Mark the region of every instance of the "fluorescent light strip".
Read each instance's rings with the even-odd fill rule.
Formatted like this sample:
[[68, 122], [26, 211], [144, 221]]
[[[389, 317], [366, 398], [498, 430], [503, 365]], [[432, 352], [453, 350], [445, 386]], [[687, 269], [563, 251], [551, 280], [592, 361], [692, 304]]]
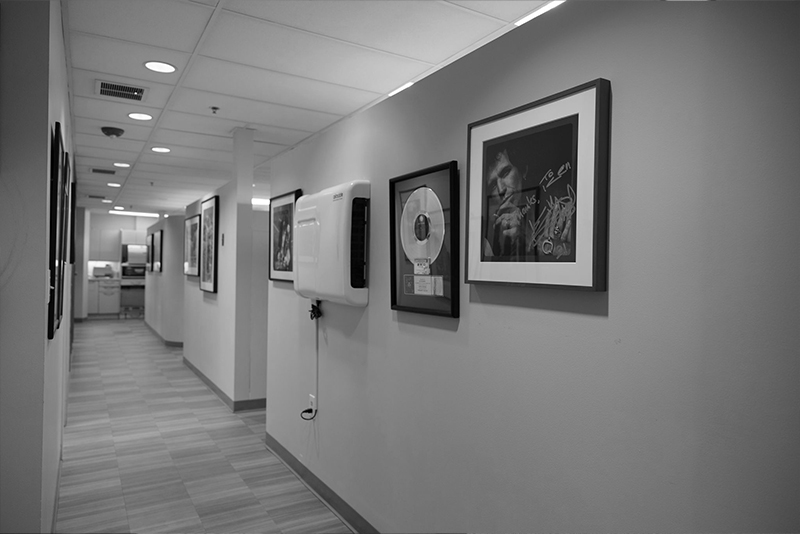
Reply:
[[115, 163], [113, 164], [115, 167], [122, 168], [129, 168], [130, 166], [130, 164], [126, 163]]
[[253, 197], [251, 203], [255, 206], [269, 206], [270, 204], [270, 199], [261, 198], [257, 198]]
[[566, 0], [552, 0], [531, 13], [515, 22], [515, 26], [520, 26], [549, 11], [562, 4]]
[[406, 89], [410, 87], [415, 83], [413, 82], [409, 82], [396, 89], [388, 94], [388, 97], [391, 97]]
[[121, 215], [132, 216], [144, 217], [155, 218], [159, 218], [159, 215], [156, 213], [139, 212], [127, 211], [121, 211], [109, 210], [109, 214]]

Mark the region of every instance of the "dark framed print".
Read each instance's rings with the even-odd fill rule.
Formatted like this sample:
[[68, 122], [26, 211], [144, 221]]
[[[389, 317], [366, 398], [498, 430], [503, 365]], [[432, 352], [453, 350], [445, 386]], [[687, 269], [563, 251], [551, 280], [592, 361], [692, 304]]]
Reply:
[[62, 235], [64, 231], [63, 225], [64, 187], [64, 171], [65, 155], [62, 132], [60, 123], [56, 121], [52, 134], [51, 142], [50, 165], [49, 233], [48, 267], [49, 271], [48, 312], [48, 322], [47, 331], [48, 339], [53, 339], [60, 324], [61, 296], [63, 269]]
[[[70, 228], [70, 263], [75, 264], [75, 250], [76, 242], [75, 244], [76, 199], [76, 182], [72, 181], [70, 185], [70, 222], [71, 220]], [[69, 170], [69, 163], [67, 167]]]
[[565, 91], [474, 123], [468, 126], [468, 167], [466, 265], [466, 283], [510, 284], [605, 291], [607, 275], [608, 178], [610, 106], [610, 81], [598, 79]]
[[184, 238], [184, 274], [191, 276], [198, 276], [199, 272], [199, 264], [200, 250], [199, 246], [200, 236], [200, 214], [185, 219]]
[[146, 239], [147, 249], [147, 266], [146, 268], [148, 272], [152, 272], [154, 265], [154, 238], [152, 233], [147, 235]]
[[202, 291], [217, 293], [217, 257], [218, 227], [219, 214], [218, 213], [218, 195], [205, 200], [201, 204], [200, 279], [200, 287]]
[[293, 244], [293, 226], [296, 200], [302, 195], [302, 191], [298, 189], [293, 191], [270, 199], [270, 258], [269, 279], [273, 280], [288, 281], [294, 281], [292, 256]]
[[390, 201], [391, 308], [397, 310], [459, 318], [459, 182], [457, 161], [445, 163], [391, 179], [389, 183]]
[[61, 218], [59, 224], [60, 228], [59, 259], [59, 271], [58, 276], [59, 284], [57, 288], [57, 296], [58, 310], [57, 315], [59, 323], [63, 317], [63, 310], [65, 297], [66, 277], [66, 266], [69, 261], [69, 234], [68, 230], [71, 224], [70, 215], [70, 191], [71, 173], [69, 153], [65, 152], [63, 161], [61, 185], [60, 198], [60, 214]]
[[162, 272], [162, 251], [163, 249], [162, 244], [163, 234], [163, 230], [158, 230], [153, 233], [153, 272]]

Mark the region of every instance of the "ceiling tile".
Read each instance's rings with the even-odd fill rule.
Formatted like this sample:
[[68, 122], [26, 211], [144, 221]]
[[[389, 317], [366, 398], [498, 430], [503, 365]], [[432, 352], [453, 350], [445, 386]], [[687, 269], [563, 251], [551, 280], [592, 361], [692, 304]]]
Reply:
[[189, 89], [179, 89], [169, 109], [181, 112], [200, 114], [207, 113], [211, 106], [219, 107], [216, 117], [278, 127], [292, 127], [312, 131], [317, 131], [339, 120], [341, 116], [319, 112], [244, 99]]
[[232, 136], [235, 128], [244, 127], [255, 129], [255, 140], [285, 145], [292, 145], [309, 136], [313, 132], [298, 130], [265, 126], [248, 122], [209, 116], [196, 115], [171, 111], [167, 111], [160, 124], [162, 127], [174, 130], [189, 132], [202, 132], [214, 135], [225, 136]]
[[448, 0], [449, 3], [456, 4], [468, 9], [472, 10], [512, 23], [545, 4], [549, 0]]
[[97, 80], [130, 86], [145, 88], [146, 90], [143, 100], [137, 101], [148, 106], [161, 108], [165, 106], [174, 88], [173, 84], [169, 85], [134, 79], [116, 75], [112, 75], [79, 69], [73, 69], [72, 87], [74, 95], [87, 97], [115, 102], [126, 102], [117, 97], [102, 95], [96, 92]]
[[[225, 4], [225, 9], [247, 14], [262, 19], [353, 43], [430, 63], [439, 63], [504, 26], [501, 22], [443, 3], [426, 0], [383, 0], [379, 2], [366, 2], [361, 0], [313, 2], [255, 2], [248, 0], [233, 0]], [[458, 31], [443, 31], [447, 27], [458, 28]]]
[[177, 131], [160, 128], [155, 133], [152, 139], [153, 143], [163, 144], [168, 146], [175, 145], [190, 146], [213, 150], [218, 150], [232, 152], [233, 148], [233, 142], [232, 137], [226, 136], [219, 136], [191, 133]]
[[84, 148], [98, 148], [123, 151], [136, 153], [140, 152], [144, 145], [143, 141], [128, 140], [121, 138], [113, 139], [105, 136], [97, 132], [101, 135], [74, 134], [73, 141], [77, 152], [82, 153]]
[[278, 72], [265, 70], [245, 65], [204, 57], [198, 57], [184, 81], [184, 87], [256, 100], [342, 115], [347, 115], [371, 102], [382, 95], [377, 93]]
[[[110, 120], [123, 125], [127, 124], [142, 127], [152, 126], [157, 119], [160, 112], [160, 108], [151, 108], [135, 102], [128, 103], [124, 102], [117, 103], [106, 100], [82, 97], [74, 97], [73, 116], [98, 120]], [[153, 120], [149, 121], [137, 121], [129, 118], [127, 115], [133, 112], [144, 112], [153, 116]]]
[[107, 0], [71, 0], [68, 4], [70, 28], [75, 31], [106, 36], [122, 40], [187, 52], [191, 52], [194, 48], [213, 12], [211, 8], [197, 4], [169, 0], [149, 1]]
[[385, 94], [429, 69], [430, 64], [382, 53], [308, 33], [265, 22], [225, 11], [219, 18], [200, 50], [202, 55], [246, 64], [262, 68]]
[[94, 135], [100, 134], [102, 127], [107, 126], [118, 127], [124, 129], [123, 139], [144, 141], [148, 139], [152, 128], [117, 122], [106, 121], [97, 119], [91, 119], [80, 117], [76, 117], [73, 126], [75, 133]]
[[[70, 40], [71, 60], [73, 68], [127, 77], [136, 80], [172, 85], [176, 84], [181, 72], [188, 62], [190, 55], [185, 53], [155, 48], [151, 46], [124, 42], [106, 38], [73, 33]], [[144, 63], [153, 60], [162, 61], [175, 65], [178, 71], [168, 74], [162, 74], [151, 71], [145, 67]]]
[[[170, 154], [164, 155], [153, 154], [142, 154], [139, 161], [143, 163], [153, 164], [159, 166], [169, 166], [182, 167], [186, 169], [199, 169], [212, 170], [223, 173], [230, 179], [232, 168], [232, 163], [224, 161], [217, 161], [206, 159], [188, 158]], [[137, 170], [139, 165], [137, 163]]]

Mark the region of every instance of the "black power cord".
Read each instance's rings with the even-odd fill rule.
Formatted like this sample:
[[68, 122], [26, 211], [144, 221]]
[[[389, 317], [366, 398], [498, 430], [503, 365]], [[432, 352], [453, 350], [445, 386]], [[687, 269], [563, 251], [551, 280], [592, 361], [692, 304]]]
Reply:
[[[309, 421], [314, 419], [316, 415], [317, 411], [310, 408], [307, 409], [303, 410], [300, 415], [300, 417], [304, 420]], [[311, 416], [306, 418], [305, 414], [311, 414]]]
[[309, 310], [310, 314], [310, 319], [313, 320], [317, 319], [323, 315], [319, 305], [320, 307], [321, 301], [317, 299], [316, 304], [311, 304], [311, 310]]

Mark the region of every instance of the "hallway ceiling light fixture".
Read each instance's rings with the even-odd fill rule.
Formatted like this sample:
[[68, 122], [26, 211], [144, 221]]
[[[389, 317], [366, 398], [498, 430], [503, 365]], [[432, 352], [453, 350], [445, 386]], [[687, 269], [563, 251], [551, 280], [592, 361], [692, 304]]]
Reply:
[[388, 94], [388, 97], [391, 97], [410, 87], [415, 83], [413, 82], [407, 82], [407, 83], [396, 89]]
[[551, 1], [543, 5], [531, 13], [515, 22], [514, 24], [518, 27], [549, 11], [562, 4], [566, 0], [551, 0]]
[[164, 62], [156, 61], [149, 61], [144, 64], [146, 68], [152, 71], [160, 73], [171, 73], [176, 71], [176, 68], [172, 65]]
[[254, 206], [269, 206], [270, 204], [270, 199], [264, 198], [259, 198], [253, 197], [251, 203]]
[[112, 203], [112, 200], [108, 199], [102, 199], [101, 202], [104, 203]]
[[128, 117], [134, 120], [143, 121], [147, 121], [152, 120], [153, 117], [151, 115], [144, 113], [133, 112], [128, 114]]
[[121, 184], [112, 182], [110, 182], [106, 184], [110, 187], [118, 188], [121, 187]]
[[161, 153], [168, 153], [172, 151], [168, 148], [164, 147], [153, 147], [150, 149], [154, 152]]
[[121, 211], [125, 209], [124, 207], [120, 206], [115, 206], [114, 209], [115, 210]]
[[129, 168], [131, 164], [118, 162], [113, 164], [115, 167], [124, 168]]
[[156, 213], [141, 212], [127, 211], [119, 211], [109, 210], [109, 214], [120, 215], [142, 217], [157, 218], [160, 216]]

